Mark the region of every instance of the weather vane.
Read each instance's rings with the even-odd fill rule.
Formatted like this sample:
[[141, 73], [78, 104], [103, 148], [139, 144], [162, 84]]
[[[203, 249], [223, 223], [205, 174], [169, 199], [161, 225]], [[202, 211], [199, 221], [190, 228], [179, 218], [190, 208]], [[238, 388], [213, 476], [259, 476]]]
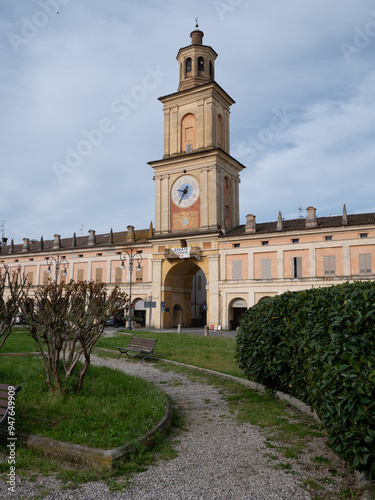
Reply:
[[198, 21], [198, 17], [195, 18], [196, 24], [196, 28], [200, 27], [199, 26]]

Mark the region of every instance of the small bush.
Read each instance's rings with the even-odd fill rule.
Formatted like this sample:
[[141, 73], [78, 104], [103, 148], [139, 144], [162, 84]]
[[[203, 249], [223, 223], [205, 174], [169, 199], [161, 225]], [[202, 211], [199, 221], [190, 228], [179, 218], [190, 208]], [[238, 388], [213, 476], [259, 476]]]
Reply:
[[301, 399], [313, 407], [325, 426], [333, 449], [355, 468], [366, 473], [371, 479], [375, 479], [375, 284], [367, 281], [284, 294], [262, 302], [247, 311], [242, 321], [237, 338], [237, 353], [239, 365], [247, 376], [273, 389], [289, 393]]

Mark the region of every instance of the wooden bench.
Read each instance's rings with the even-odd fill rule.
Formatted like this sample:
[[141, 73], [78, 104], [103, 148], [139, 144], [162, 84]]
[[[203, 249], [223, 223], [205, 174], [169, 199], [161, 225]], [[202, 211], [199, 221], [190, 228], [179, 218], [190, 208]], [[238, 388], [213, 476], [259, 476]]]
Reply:
[[[5, 384], [0, 384], [0, 433], [1, 435], [8, 426], [8, 420], [9, 410], [12, 410], [12, 406], [9, 407], [9, 401], [13, 401], [13, 403], [17, 393], [21, 390], [21, 386], [12, 386]], [[14, 396], [10, 400], [9, 400], [9, 396]], [[11, 391], [8, 389], [11, 388]]]
[[116, 347], [120, 352], [117, 359], [120, 359], [121, 354], [126, 354], [130, 358], [128, 351], [134, 352], [142, 355], [141, 364], [146, 357], [150, 357], [153, 352], [155, 345], [157, 341], [156, 339], [151, 339], [135, 337], [131, 337], [131, 338], [127, 347]]

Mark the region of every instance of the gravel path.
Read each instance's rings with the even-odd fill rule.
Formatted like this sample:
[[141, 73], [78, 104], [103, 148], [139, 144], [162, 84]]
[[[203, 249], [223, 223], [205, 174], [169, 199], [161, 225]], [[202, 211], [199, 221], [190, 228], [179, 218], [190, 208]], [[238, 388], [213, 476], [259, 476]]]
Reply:
[[235, 422], [234, 416], [229, 413], [226, 402], [216, 388], [201, 382], [193, 381], [185, 375], [172, 372], [163, 372], [155, 367], [145, 364], [127, 362], [123, 360], [93, 358], [93, 364], [116, 368], [129, 374], [139, 376], [158, 385], [169, 395], [184, 414], [189, 425], [188, 431], [180, 433], [177, 446], [178, 457], [150, 467], [147, 471], [134, 476], [130, 489], [122, 492], [110, 492], [106, 484], [97, 482], [88, 483], [76, 489], [63, 489], [61, 483], [53, 477], [39, 477], [31, 482], [17, 476], [16, 492], [8, 495], [5, 483], [0, 481], [0, 498], [25, 499], [42, 498], [46, 500], [61, 499], [83, 499], [102, 500], [106, 499], [201, 500], [249, 499], [254, 500], [301, 500], [310, 499], [309, 494], [297, 485], [297, 476], [274, 469], [271, 463], [263, 455], [269, 451], [264, 444], [264, 439], [256, 427], [247, 424], [239, 425]]

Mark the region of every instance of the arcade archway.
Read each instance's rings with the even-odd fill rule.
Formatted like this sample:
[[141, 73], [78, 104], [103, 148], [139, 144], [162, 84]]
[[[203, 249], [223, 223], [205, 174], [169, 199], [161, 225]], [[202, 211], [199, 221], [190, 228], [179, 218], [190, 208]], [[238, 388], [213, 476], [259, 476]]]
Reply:
[[247, 310], [247, 305], [246, 301], [242, 298], [234, 298], [229, 304], [228, 312], [229, 326], [229, 330], [235, 330], [239, 326], [241, 319], [243, 315]]
[[204, 326], [206, 319], [207, 306], [206, 287], [206, 277], [202, 269], [194, 262], [185, 261], [178, 263], [171, 268], [167, 274], [164, 285], [164, 297], [165, 309], [163, 315], [164, 328], [173, 328], [181, 324], [182, 327], [197, 327]]

